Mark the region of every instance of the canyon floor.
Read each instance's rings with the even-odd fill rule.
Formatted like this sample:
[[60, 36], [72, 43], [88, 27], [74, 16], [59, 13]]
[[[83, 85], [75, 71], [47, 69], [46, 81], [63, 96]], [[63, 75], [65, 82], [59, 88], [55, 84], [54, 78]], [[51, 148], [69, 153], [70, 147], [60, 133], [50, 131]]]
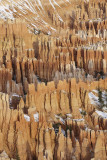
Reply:
[[107, 1], [105, 0], [12, 0], [0, 0], [0, 160], [107, 160]]

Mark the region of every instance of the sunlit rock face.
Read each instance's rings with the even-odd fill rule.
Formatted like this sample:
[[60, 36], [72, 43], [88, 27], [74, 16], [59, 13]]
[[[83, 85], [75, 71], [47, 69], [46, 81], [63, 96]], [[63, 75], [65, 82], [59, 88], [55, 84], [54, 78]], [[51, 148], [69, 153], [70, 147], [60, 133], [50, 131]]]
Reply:
[[30, 0], [21, 0], [17, 1], [1, 0], [0, 3], [0, 160], [83, 160], [107, 160], [107, 4], [106, 0], [99, 1], [95, 0], [84, 1], [82, 0]]
[[13, 0], [9, 0], [3, 1], [1, 0], [0, 11], [1, 9], [0, 18], [1, 18], [5, 20], [9, 18], [10, 19], [13, 21], [16, 19], [14, 18], [19, 18], [19, 17], [27, 22], [27, 25], [29, 29], [30, 30], [34, 32], [35, 32], [35, 34], [39, 33], [40, 30], [42, 30], [48, 34], [49, 34], [50, 36], [51, 32], [56, 32], [55, 25], [53, 27], [52, 23], [52, 19], [53, 15], [54, 14], [56, 18], [63, 22], [63, 18], [60, 16], [64, 15], [65, 11], [70, 4], [71, 4], [69, 0], [63, 0], [65, 1], [59, 0], [53, 0], [55, 1], [49, 0], [30, 0], [32, 1], [26, 0], [18, 0], [20, 1]]

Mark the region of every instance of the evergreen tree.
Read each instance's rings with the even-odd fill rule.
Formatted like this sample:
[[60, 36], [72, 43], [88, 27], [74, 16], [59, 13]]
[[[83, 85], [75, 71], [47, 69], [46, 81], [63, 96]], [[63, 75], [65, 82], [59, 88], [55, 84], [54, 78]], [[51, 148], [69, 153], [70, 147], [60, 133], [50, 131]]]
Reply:
[[102, 96], [102, 92], [100, 88], [98, 88], [98, 101], [100, 104], [99, 105], [99, 109], [102, 109], [104, 105], [104, 102]]
[[16, 160], [20, 160], [19, 153], [18, 155], [18, 150], [16, 150]]
[[106, 88], [105, 98], [106, 104], [105, 105], [107, 109], [107, 90]]

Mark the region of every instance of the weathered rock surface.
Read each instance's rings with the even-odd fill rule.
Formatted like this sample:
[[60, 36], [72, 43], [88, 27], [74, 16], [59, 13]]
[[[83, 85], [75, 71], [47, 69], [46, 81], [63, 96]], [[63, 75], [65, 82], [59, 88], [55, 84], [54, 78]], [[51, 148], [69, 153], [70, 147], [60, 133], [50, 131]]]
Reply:
[[[15, 19], [13, 21], [8, 18], [5, 21], [0, 19], [0, 160], [20, 159], [21, 160], [31, 160], [35, 159], [40, 160], [93, 160], [91, 159], [98, 160], [98, 159], [105, 160], [107, 159], [107, 116], [106, 105], [101, 109], [99, 110], [98, 90], [99, 88], [103, 91], [103, 98], [106, 103], [107, 99], [104, 96], [106, 95], [107, 87], [107, 20], [107, 4], [106, 0], [99, 1], [95, 0], [83, 1], [80, 0], [71, 2], [70, 6], [66, 5], [64, 12], [57, 6], [57, 9], [63, 19], [63, 22], [58, 17], [57, 12], [45, 8], [47, 21], [50, 26], [47, 25], [48, 30], [47, 31], [45, 24], [43, 28], [38, 25], [41, 28], [37, 34], [35, 29], [34, 14], [30, 11], [26, 10], [26, 14], [23, 12], [18, 10], [17, 4], [15, 10], [16, 8], [17, 13], [13, 15]], [[4, 7], [9, 0], [0, 2]], [[55, 28], [57, 32], [52, 32], [51, 26]], [[9, 11], [13, 11], [11, 7], [12, 4], [8, 4], [10, 5]], [[28, 4], [32, 7], [32, 1]], [[33, 9], [37, 8], [37, 6], [33, 5]], [[29, 33], [28, 27], [31, 29]]]

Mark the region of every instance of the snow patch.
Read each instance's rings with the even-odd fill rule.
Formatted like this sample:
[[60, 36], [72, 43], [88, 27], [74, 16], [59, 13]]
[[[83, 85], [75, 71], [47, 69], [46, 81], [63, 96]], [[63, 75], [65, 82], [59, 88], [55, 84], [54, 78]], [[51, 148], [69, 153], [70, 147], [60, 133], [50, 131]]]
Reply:
[[84, 119], [71, 119], [74, 121], [81, 122], [79, 121], [84, 121]]
[[63, 124], [65, 124], [65, 120], [59, 116], [57, 115], [55, 115], [55, 118], [59, 119]]
[[37, 113], [33, 115], [34, 117], [35, 122], [39, 122], [39, 114]]
[[105, 119], [107, 119], [107, 113], [100, 111], [97, 110], [96, 113], [100, 116]]
[[98, 97], [96, 96], [91, 92], [88, 94], [90, 99], [91, 104], [96, 105], [100, 105], [100, 103], [98, 101]]
[[66, 113], [67, 117], [72, 117], [72, 114], [67, 114]]
[[65, 137], [65, 134], [66, 136], [65, 132], [66, 131], [61, 128], [61, 131]]
[[64, 124], [65, 124], [65, 120], [64, 119], [60, 117], [60, 121]]
[[30, 117], [29, 116], [24, 114], [24, 117], [27, 122], [31, 121], [30, 120]]
[[[99, 99], [98, 96], [94, 95], [95, 92], [96, 93], [98, 94], [98, 90], [91, 90], [93, 91], [88, 94], [90, 99], [91, 104], [99, 106], [102, 104], [97, 100]], [[104, 103], [104, 107], [101, 109], [106, 110], [107, 110], [107, 106], [106, 108], [107, 102], [107, 92], [105, 91], [103, 91], [102, 94], [102, 99]], [[93, 92], [94, 92], [94, 93], [93, 93]]]

